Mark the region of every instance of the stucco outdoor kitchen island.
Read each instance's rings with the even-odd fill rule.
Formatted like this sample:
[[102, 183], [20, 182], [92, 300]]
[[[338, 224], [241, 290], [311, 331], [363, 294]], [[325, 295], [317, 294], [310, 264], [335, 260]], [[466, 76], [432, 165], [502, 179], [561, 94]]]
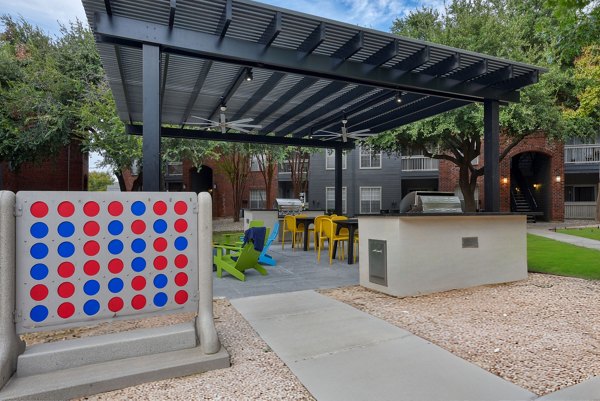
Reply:
[[480, 285], [517, 281], [527, 278], [526, 216], [506, 213], [462, 213], [442, 214], [407, 213], [395, 215], [359, 216], [360, 244], [360, 285], [378, 291], [395, 296], [412, 296]]

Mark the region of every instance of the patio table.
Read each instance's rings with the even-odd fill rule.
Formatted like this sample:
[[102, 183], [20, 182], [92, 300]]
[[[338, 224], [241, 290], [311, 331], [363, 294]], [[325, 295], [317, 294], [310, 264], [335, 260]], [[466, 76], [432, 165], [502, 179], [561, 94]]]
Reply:
[[[336, 230], [336, 235], [339, 235], [341, 229], [346, 227], [349, 231], [348, 260], [348, 264], [354, 264], [354, 248], [353, 244], [354, 238], [355, 233], [358, 228], [358, 219], [348, 219], [346, 220], [336, 220], [333, 222], [337, 225]], [[336, 258], [337, 246], [338, 241], [335, 241], [333, 245], [333, 258]]]
[[308, 239], [309, 225], [314, 224], [315, 218], [316, 217], [296, 217], [296, 223], [297, 225], [302, 224], [304, 224], [304, 251], [308, 251]]

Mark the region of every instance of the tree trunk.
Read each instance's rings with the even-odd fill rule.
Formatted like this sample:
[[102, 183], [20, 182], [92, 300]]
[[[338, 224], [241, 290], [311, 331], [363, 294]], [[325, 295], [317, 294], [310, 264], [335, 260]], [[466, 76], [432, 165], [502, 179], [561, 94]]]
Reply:
[[459, 186], [461, 190], [463, 196], [464, 202], [464, 212], [477, 212], [477, 205], [475, 199], [476, 177], [472, 176], [467, 166], [460, 166], [459, 173]]
[[127, 189], [124, 177], [121, 171], [114, 171], [114, 173], [117, 178], [119, 185], [120, 191], [122, 192], [126, 192], [127, 190]]
[[143, 189], [143, 173], [141, 170], [137, 177], [134, 181], [132, 185], [132, 191], [142, 191]]

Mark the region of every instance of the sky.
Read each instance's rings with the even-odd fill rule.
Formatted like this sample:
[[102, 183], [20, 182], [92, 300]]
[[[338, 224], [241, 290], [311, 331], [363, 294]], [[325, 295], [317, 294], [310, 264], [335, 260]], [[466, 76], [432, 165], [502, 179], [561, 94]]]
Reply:
[[[389, 31], [395, 19], [408, 14], [412, 10], [425, 6], [439, 9], [443, 8], [444, 0], [261, 0], [261, 2], [351, 24], [383, 31]], [[81, 0], [0, 0], [0, 14], [9, 14], [16, 18], [20, 15], [31, 24], [37, 26], [51, 35], [59, 35], [59, 24], [68, 25], [69, 21], [80, 20], [86, 22], [86, 19]], [[90, 168], [94, 170], [101, 170], [95, 166], [100, 159], [98, 155], [91, 155]]]

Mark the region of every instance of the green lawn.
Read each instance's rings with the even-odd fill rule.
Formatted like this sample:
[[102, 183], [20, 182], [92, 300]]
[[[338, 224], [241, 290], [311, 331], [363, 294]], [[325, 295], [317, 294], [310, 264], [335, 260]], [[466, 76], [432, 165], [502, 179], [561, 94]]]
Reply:
[[573, 229], [558, 229], [557, 232], [560, 233], [577, 236], [586, 238], [600, 241], [600, 228], [594, 227], [589, 228]]
[[575, 277], [598, 280], [600, 277], [600, 251], [592, 249], [584, 248], [534, 235], [528, 234], [527, 237], [528, 259], [528, 270], [531, 272], [536, 272]]

